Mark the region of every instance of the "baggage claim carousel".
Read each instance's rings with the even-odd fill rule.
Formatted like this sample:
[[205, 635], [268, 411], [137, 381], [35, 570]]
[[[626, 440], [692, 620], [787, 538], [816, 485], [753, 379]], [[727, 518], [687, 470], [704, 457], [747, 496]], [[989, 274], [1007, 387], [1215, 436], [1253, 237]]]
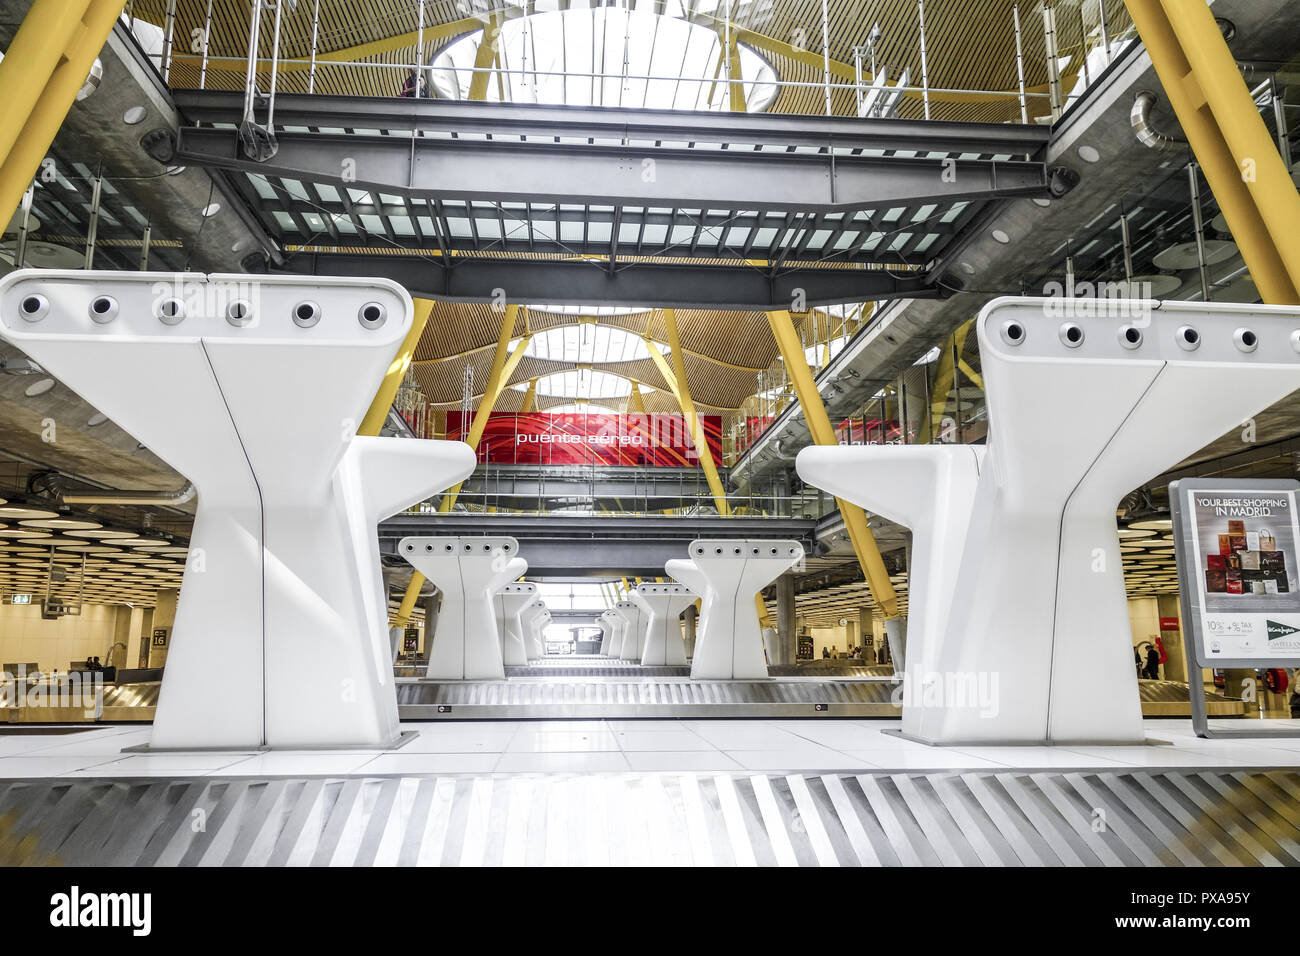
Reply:
[[[568, 656], [544, 659], [524, 667], [508, 667], [505, 681], [428, 681], [419, 676], [420, 668], [407, 665], [396, 668], [399, 716], [405, 720], [653, 718], [899, 717], [900, 686], [889, 666], [834, 665], [820, 662], [769, 669], [768, 680], [690, 680], [688, 667], [650, 667], [599, 657]], [[149, 681], [105, 686], [101, 720], [108, 722], [151, 721], [161, 683]], [[1186, 717], [1191, 715], [1187, 683], [1141, 679], [1139, 686], [1144, 717]], [[1206, 692], [1207, 710], [1211, 717], [1241, 717], [1246, 712], [1242, 701]]]

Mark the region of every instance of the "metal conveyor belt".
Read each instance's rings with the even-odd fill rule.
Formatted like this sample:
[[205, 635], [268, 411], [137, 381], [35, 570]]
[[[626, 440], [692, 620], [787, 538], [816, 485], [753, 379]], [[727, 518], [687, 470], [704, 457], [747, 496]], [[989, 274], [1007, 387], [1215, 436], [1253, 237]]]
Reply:
[[[766, 681], [691, 681], [684, 677], [628, 676], [612, 664], [605, 678], [574, 679], [551, 673], [505, 681], [436, 682], [399, 680], [397, 684], [399, 714], [402, 719], [562, 719], [566, 718], [851, 716], [856, 717], [897, 717], [899, 712], [890, 699], [895, 685], [887, 679], [774, 679]], [[153, 719], [160, 683], [154, 682], [105, 687], [103, 721], [147, 721]], [[1190, 714], [1186, 685], [1176, 681], [1138, 681], [1145, 717], [1185, 717]], [[1211, 717], [1242, 716], [1243, 702], [1207, 692], [1207, 709]]]
[[[797, 774], [753, 773], [319, 777], [144, 779], [46, 779], [0, 783], [0, 865], [135, 866], [338, 865], [720, 865], [1175, 866], [1300, 865], [1300, 776], [1293, 770], [1100, 771], [1079, 769]], [[192, 825], [201, 811], [206, 826]]]

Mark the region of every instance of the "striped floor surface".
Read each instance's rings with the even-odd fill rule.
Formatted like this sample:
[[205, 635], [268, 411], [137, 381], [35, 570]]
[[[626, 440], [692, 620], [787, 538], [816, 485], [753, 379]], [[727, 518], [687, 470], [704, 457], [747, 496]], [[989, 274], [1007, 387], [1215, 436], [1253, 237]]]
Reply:
[[1300, 773], [1290, 770], [1116, 772], [1083, 770], [828, 774], [661, 774], [226, 778], [13, 781], [0, 786], [0, 865], [697, 865], [1196, 866], [1300, 864]]

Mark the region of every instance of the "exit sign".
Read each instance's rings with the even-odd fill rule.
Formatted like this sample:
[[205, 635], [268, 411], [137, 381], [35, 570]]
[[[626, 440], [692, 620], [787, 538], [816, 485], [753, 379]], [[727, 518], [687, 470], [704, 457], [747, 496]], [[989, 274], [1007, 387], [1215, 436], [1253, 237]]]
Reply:
[[15, 593], [10, 596], [10, 604], [15, 605], [31, 605], [31, 593]]

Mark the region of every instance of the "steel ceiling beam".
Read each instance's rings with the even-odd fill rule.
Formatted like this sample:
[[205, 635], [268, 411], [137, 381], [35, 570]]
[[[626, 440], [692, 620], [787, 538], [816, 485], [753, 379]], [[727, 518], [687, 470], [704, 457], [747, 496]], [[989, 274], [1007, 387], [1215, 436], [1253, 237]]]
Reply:
[[452, 258], [448, 268], [438, 259], [407, 256], [330, 253], [288, 253], [277, 272], [348, 277], [387, 277], [404, 286], [412, 296], [457, 302], [499, 301], [501, 289], [509, 302], [535, 304], [614, 305], [755, 311], [786, 309], [801, 299], [810, 307], [898, 298], [938, 298], [940, 290], [918, 272], [902, 278], [881, 270], [803, 268], [785, 270], [773, 275], [761, 268], [740, 264], [731, 266], [636, 263], [622, 264], [611, 274], [599, 260], [482, 259]]
[[[278, 128], [414, 130], [462, 135], [467, 133], [546, 138], [581, 138], [652, 144], [660, 142], [890, 149], [997, 155], [1042, 155], [1051, 139], [1051, 129], [1035, 125], [951, 122], [766, 113], [740, 113], [477, 102], [387, 97], [330, 96], [279, 93], [275, 102]], [[178, 110], [193, 124], [240, 124], [243, 114], [243, 92], [178, 90], [172, 92]]]
[[263, 163], [244, 157], [236, 130], [189, 127], [180, 130], [175, 162], [395, 194], [484, 202], [550, 202], [583, 205], [621, 205], [690, 208], [788, 209], [821, 212], [1001, 198], [1050, 196], [1047, 166], [1040, 162], [904, 158], [768, 151], [618, 147], [314, 133], [279, 133], [277, 155]]

